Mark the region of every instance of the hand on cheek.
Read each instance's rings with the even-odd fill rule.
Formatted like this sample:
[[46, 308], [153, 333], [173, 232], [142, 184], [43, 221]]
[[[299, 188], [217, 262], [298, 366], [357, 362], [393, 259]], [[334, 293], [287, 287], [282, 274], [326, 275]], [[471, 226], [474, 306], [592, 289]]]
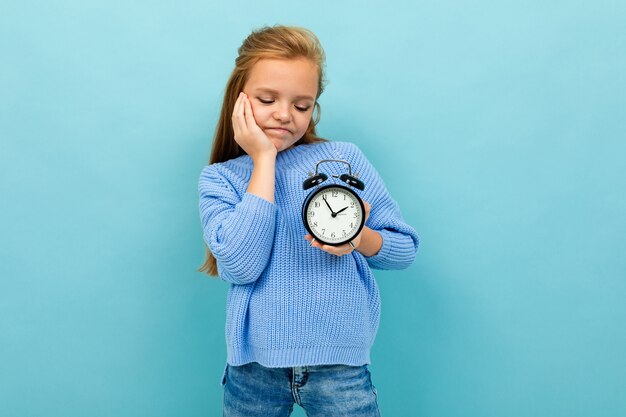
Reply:
[[234, 139], [244, 151], [254, 159], [259, 156], [267, 154], [276, 156], [276, 148], [256, 122], [253, 113], [252, 106], [246, 95], [242, 92], [239, 96], [236, 102], [233, 110], [232, 119], [234, 135]]

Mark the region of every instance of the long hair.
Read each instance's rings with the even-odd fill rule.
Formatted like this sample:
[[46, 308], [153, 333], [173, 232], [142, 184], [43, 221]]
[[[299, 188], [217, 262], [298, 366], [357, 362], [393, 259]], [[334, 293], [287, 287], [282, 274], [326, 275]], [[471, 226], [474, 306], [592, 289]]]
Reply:
[[[271, 27], [266, 26], [255, 30], [246, 38], [238, 50], [238, 56], [235, 60], [235, 66], [226, 85], [220, 116], [216, 127], [209, 164], [227, 161], [245, 154], [244, 150], [234, 141], [234, 133], [231, 116], [240, 91], [242, 91], [250, 72], [255, 64], [262, 59], [290, 59], [305, 58], [314, 63], [318, 71], [318, 89], [314, 109], [318, 110], [316, 116], [312, 118], [304, 135], [295, 145], [305, 144], [326, 141], [317, 135], [315, 127], [319, 122], [321, 115], [321, 109], [317, 100], [324, 90], [326, 83], [324, 75], [325, 53], [316, 35], [311, 31], [302, 27], [275, 25]], [[218, 274], [216, 261], [205, 242], [205, 261], [198, 271], [214, 276]]]

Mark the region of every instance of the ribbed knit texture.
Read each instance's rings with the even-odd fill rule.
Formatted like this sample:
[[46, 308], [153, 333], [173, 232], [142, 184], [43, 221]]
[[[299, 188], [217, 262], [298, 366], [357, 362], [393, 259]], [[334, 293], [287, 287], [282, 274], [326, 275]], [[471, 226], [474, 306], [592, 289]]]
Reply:
[[[370, 363], [370, 350], [378, 329], [380, 314], [380, 300], [379, 291], [371, 269], [404, 269], [414, 261], [419, 241], [415, 230], [404, 222], [397, 204], [389, 194], [381, 178], [363, 154], [355, 145], [344, 142], [326, 142], [308, 145], [300, 145], [278, 153], [276, 163], [275, 203], [246, 192], [253, 169], [252, 159], [247, 155], [222, 163], [213, 164], [203, 168], [199, 180], [199, 207], [204, 239], [217, 261], [220, 278], [229, 283], [226, 324], [227, 362], [234, 366], [256, 361], [267, 367], [284, 367], [332, 364], [361, 365]], [[365, 225], [381, 233], [384, 242], [378, 254], [367, 258], [358, 252], [339, 257], [310, 246], [304, 237], [307, 233], [301, 218], [302, 205], [310, 190], [302, 190], [302, 183], [320, 159], [345, 159], [366, 185], [359, 197], [371, 204], [371, 213]], [[347, 165], [333, 162], [320, 165], [320, 171], [329, 174], [329, 180], [322, 184], [341, 183], [330, 175], [347, 172]]]

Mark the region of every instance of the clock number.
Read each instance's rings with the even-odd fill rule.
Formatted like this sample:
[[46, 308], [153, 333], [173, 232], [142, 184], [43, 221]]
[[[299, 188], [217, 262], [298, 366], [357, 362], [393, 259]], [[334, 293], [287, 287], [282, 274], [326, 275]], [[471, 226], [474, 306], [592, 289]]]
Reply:
[[331, 234], [331, 238], [335, 238], [335, 232], [332, 232]]
[[320, 206], [320, 202], [316, 201], [314, 204], [315, 209], [316, 208], [319, 208]]
[[338, 195], [338, 191], [332, 191], [332, 197], [337, 197]]
[[322, 235], [325, 235], [325, 229], [322, 229]]

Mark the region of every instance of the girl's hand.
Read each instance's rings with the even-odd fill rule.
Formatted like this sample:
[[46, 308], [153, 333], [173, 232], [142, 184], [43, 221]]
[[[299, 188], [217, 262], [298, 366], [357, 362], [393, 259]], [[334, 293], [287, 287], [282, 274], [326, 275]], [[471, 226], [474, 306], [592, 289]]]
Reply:
[[276, 157], [277, 153], [277, 149], [257, 124], [254, 118], [251, 105], [245, 93], [241, 92], [236, 102], [233, 110], [232, 119], [235, 140], [244, 151], [255, 161], [258, 157], [267, 155]]
[[[341, 256], [346, 255], [351, 253], [358, 248], [361, 242], [362, 230], [356, 237], [352, 239], [353, 247], [348, 243], [340, 246], [336, 246], [326, 245], [322, 244], [315, 239], [309, 234], [305, 235], [305, 239], [310, 242], [310, 245], [326, 252], [337, 256]], [[364, 223], [366, 222], [369, 216], [371, 209], [370, 203], [364, 201], [365, 215]]]

